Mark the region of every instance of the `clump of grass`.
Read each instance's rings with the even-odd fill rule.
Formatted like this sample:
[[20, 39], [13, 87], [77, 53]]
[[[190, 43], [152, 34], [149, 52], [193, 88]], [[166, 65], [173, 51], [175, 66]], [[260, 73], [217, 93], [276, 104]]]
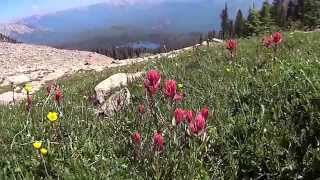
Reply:
[[[293, 179], [297, 178], [312, 179], [320, 176], [320, 151], [319, 147], [320, 129], [320, 33], [288, 33], [276, 52], [261, 45], [260, 38], [244, 39], [238, 41], [238, 51], [231, 64], [223, 47], [202, 48], [193, 52], [187, 52], [175, 58], [136, 66], [117, 69], [111, 69], [101, 73], [80, 74], [58, 82], [63, 92], [63, 117], [60, 121], [58, 141], [47, 141], [48, 151], [46, 158], [47, 175], [42, 164], [38, 160], [32, 146], [33, 140], [47, 139], [48, 134], [42, 131], [43, 127], [42, 119], [47, 112], [55, 110], [54, 102], [45, 103], [46, 94], [41, 92], [33, 97], [33, 106], [29, 116], [24, 104], [14, 107], [1, 107], [0, 134], [0, 163], [2, 179], [15, 178], [50, 177], [77, 178], [104, 178], [127, 179], [132, 178], [143, 179], [155, 177], [155, 166], [157, 165], [156, 177], [163, 179], [251, 179]], [[207, 119], [207, 142], [195, 141], [196, 151], [186, 149], [181, 153], [167, 144], [156, 165], [148, 157], [137, 161], [134, 157], [134, 148], [131, 141], [131, 134], [137, 130], [137, 123], [142, 119], [137, 108], [144, 99], [142, 82], [138, 82], [130, 87], [133, 103], [126, 109], [111, 119], [97, 118], [92, 111], [93, 107], [87, 99], [91, 95], [96, 84], [116, 72], [129, 72], [142, 70], [157, 69], [164, 79], [174, 79], [183, 85], [184, 99], [179, 106], [184, 109], [199, 109], [205, 105], [215, 112]], [[158, 111], [168, 123], [172, 121], [172, 114], [168, 113], [166, 103], [159, 103]], [[142, 138], [151, 141], [151, 137], [147, 136], [148, 128], [142, 128], [141, 132]], [[141, 125], [148, 127], [148, 123]]]

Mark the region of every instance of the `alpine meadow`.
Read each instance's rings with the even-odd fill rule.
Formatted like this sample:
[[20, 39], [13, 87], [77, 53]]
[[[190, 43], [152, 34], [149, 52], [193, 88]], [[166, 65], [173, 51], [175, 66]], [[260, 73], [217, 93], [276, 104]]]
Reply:
[[[52, 45], [45, 41], [38, 43], [23, 42], [22, 35], [1, 33], [0, 41], [0, 179], [258, 179], [320, 179], [320, 6], [320, 0], [275, 0], [260, 2], [260, 6], [250, 5], [247, 12], [241, 7], [230, 13], [237, 1], [227, 1], [221, 6], [220, 27], [194, 32], [167, 32], [158, 30], [144, 34], [129, 33], [116, 37], [98, 36], [92, 39], [84, 33], [77, 43], [69, 41], [70, 48]], [[145, 9], [166, 6], [170, 2], [135, 1], [119, 1], [119, 4], [103, 5], [109, 8], [136, 8], [143, 3]], [[178, 8], [197, 3], [191, 0], [171, 2]], [[130, 46], [130, 44], [155, 44], [153, 48]], [[92, 37], [102, 33], [101, 28], [98, 33], [91, 29]], [[36, 38], [36, 30], [27, 36]], [[119, 28], [112, 28], [114, 32], [125, 31]], [[12, 24], [5, 29], [21, 27]], [[45, 16], [37, 18], [45, 23]], [[118, 41], [119, 37], [126, 37], [124, 41]], [[212, 2], [208, 0], [202, 0], [198, 3]], [[83, 12], [74, 8], [72, 12]], [[170, 27], [169, 18], [166, 25]]]

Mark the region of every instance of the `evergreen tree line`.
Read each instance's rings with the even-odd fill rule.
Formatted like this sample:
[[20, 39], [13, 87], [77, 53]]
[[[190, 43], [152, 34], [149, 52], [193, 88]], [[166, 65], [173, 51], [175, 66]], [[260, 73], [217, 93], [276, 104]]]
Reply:
[[166, 52], [172, 49], [166, 49], [165, 46], [160, 47], [155, 49], [147, 48], [139, 48], [125, 47], [121, 47], [103, 48], [91, 49], [90, 51], [94, 52], [111, 57], [114, 59], [123, 60], [123, 59], [136, 58], [143, 57], [147, 55], [154, 54], [162, 53]]
[[120, 46], [106, 47], [96, 48], [84, 49], [89, 51], [94, 52], [111, 57], [114, 59], [120, 60], [132, 58], [144, 57], [148, 55], [163, 53], [195, 45], [199, 43], [198, 40], [199, 35], [201, 36], [200, 38], [200, 42], [202, 42], [209, 37], [213, 37], [215, 36], [215, 32], [213, 31], [208, 33], [208, 36], [202, 36], [202, 33], [196, 33], [196, 32], [182, 38], [174, 38], [173, 36], [172, 40], [164, 40], [161, 42], [159, 42], [159, 47], [157, 48], [136, 48], [129, 46]]
[[300, 29], [304, 30], [309, 29], [307, 30], [318, 28], [320, 27], [320, 0], [273, 0], [271, 5], [268, 0], [265, 0], [261, 9], [257, 10], [254, 6], [249, 9], [248, 15], [246, 18], [243, 13], [240, 9], [238, 10], [234, 21], [229, 18], [228, 6], [226, 4], [220, 15], [221, 19], [221, 31], [219, 36], [223, 39], [230, 38], [251, 36], [273, 31], [281, 29], [284, 30]]
[[7, 42], [14, 43], [18, 43], [16, 40], [12, 39], [7, 36], [4, 35], [0, 33], [0, 42]]

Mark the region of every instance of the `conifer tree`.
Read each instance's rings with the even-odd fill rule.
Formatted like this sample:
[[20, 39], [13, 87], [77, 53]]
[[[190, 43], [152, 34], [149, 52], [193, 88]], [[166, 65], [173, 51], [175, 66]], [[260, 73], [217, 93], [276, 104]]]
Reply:
[[263, 4], [262, 8], [260, 12], [260, 19], [262, 27], [261, 26], [262, 30], [262, 31], [267, 32], [269, 32], [272, 25], [271, 11], [271, 7], [268, 1], [269, 0], [265, 0]]
[[280, 26], [281, 26], [281, 12], [283, 1], [284, 0], [273, 0], [271, 8], [271, 14], [272, 18], [277, 25]]
[[244, 18], [243, 15], [242, 11], [239, 9], [236, 16], [234, 28], [235, 30], [235, 34], [237, 37], [241, 37], [245, 35], [245, 23], [246, 23]]
[[228, 37], [230, 38], [234, 38], [234, 25], [233, 20], [229, 20], [228, 29]]
[[315, 28], [320, 26], [320, 0], [304, 0], [304, 13], [303, 17], [304, 25], [311, 28]]
[[212, 33], [212, 38], [216, 38], [217, 34], [216, 30], [213, 30]]
[[208, 41], [211, 41], [213, 37], [212, 36], [212, 32], [210, 31], [208, 31], [207, 38], [208, 36]]
[[203, 41], [203, 36], [201, 32], [199, 39], [199, 44], [201, 45]]
[[221, 20], [221, 24], [222, 38], [225, 39], [226, 37], [227, 32], [228, 34], [229, 27], [230, 21], [229, 23], [228, 9], [227, 4], [225, 4], [225, 8], [222, 11], [221, 16], [220, 14]]
[[304, 0], [297, 0], [297, 4], [295, 8], [295, 18], [296, 16], [298, 20], [302, 22], [303, 22], [304, 6]]
[[286, 21], [287, 19], [287, 21], [291, 21], [292, 19], [292, 21], [296, 19], [295, 12], [295, 10], [296, 6], [292, 0], [290, 0], [288, 4], [287, 13]]
[[117, 57], [117, 52], [115, 47], [113, 47], [112, 50], [112, 58], [116, 59]]
[[282, 2], [280, 11], [280, 15], [279, 19], [280, 17], [280, 22], [279, 26], [283, 28], [287, 28], [287, 23], [286, 19], [287, 15], [287, 8], [285, 4], [283, 3]]
[[290, 28], [294, 27], [295, 29], [297, 23], [295, 22], [299, 19], [296, 18], [298, 18], [296, 14], [297, 14], [296, 11], [297, 5], [292, 1], [294, 0], [290, 0], [287, 7], [286, 19], [286, 23]]
[[247, 30], [247, 34], [250, 35], [256, 35], [260, 33], [261, 31], [261, 24], [260, 17], [258, 11], [254, 9], [250, 9], [249, 11], [249, 15], [248, 16], [246, 25]]

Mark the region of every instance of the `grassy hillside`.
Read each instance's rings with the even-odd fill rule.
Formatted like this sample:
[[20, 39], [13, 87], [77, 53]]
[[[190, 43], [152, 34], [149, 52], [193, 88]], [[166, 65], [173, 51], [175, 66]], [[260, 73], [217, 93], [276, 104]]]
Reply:
[[[57, 106], [41, 92], [34, 96], [33, 109], [29, 116], [23, 103], [20, 107], [0, 107], [0, 174], [4, 178], [29, 178], [49, 175], [53, 178], [78, 179], [106, 178], [119, 179], [242, 179], [313, 179], [320, 176], [320, 47], [320, 33], [295, 33], [285, 34], [284, 41], [274, 56], [273, 51], [262, 46], [259, 38], [240, 40], [238, 52], [234, 63], [229, 63], [223, 46], [205, 48], [156, 63], [141, 64], [125, 68], [108, 70], [101, 73], [80, 74], [58, 82], [64, 93], [63, 104], [58, 122], [51, 124], [46, 118], [48, 111], [58, 111]], [[93, 92], [94, 85], [116, 72], [131, 72], [142, 70], [156, 69], [161, 73], [162, 79], [176, 79], [185, 95], [182, 103], [172, 104], [159, 92], [154, 98], [156, 103], [154, 113], [138, 114], [137, 106], [145, 100], [142, 80], [130, 86], [133, 102], [129, 108], [110, 119], [99, 118], [93, 115], [93, 107], [87, 99]], [[209, 117], [206, 123], [206, 136], [190, 136], [185, 133], [185, 124], [178, 127], [171, 127], [173, 107], [179, 107], [197, 112], [204, 106], [209, 106]], [[165, 145], [163, 152], [155, 154], [152, 149], [152, 136], [156, 130], [163, 130]], [[137, 148], [132, 145], [131, 134], [136, 131], [141, 131], [142, 145], [137, 158], [133, 158]], [[42, 159], [37, 157], [37, 152], [31, 145], [36, 140], [42, 140], [42, 145], [48, 149], [48, 154]]]

